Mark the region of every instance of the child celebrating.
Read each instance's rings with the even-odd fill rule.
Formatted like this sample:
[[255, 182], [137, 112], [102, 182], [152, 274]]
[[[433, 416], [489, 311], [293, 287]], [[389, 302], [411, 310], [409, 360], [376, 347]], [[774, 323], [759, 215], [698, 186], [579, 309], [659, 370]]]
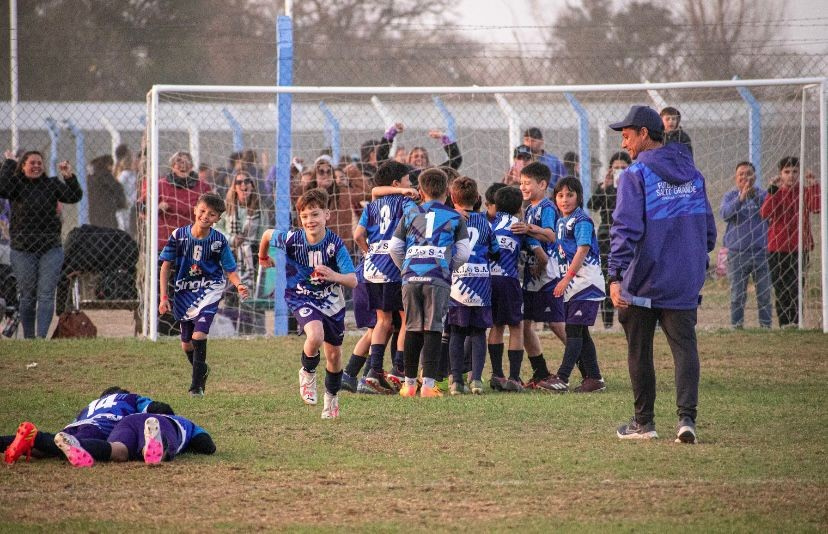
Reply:
[[[511, 227], [518, 223], [523, 198], [519, 189], [509, 186], [497, 191], [494, 200], [496, 208], [495, 218], [491, 226], [500, 251], [497, 259], [489, 263], [492, 291], [492, 313], [493, 325], [488, 336], [488, 347], [492, 369], [491, 388], [496, 391], [522, 392], [524, 388], [520, 380], [520, 371], [523, 359], [523, 299], [518, 272], [519, 258], [525, 242], [523, 235], [513, 233]], [[502, 358], [504, 349], [503, 335], [506, 324], [509, 326], [509, 347], [508, 351], [509, 371], [508, 380], [504, 375]]]
[[[189, 389], [190, 395], [203, 398], [209, 367], [206, 363], [208, 333], [228, 280], [236, 287], [241, 298], [247, 298], [249, 294], [248, 288], [242, 283], [236, 269], [236, 263], [226, 238], [218, 231], [212, 228], [225, 210], [225, 203], [216, 193], [208, 192], [200, 196], [194, 209], [194, 224], [175, 229], [159, 256], [162, 261], [160, 273], [160, 296], [159, 313], [164, 314], [172, 310], [174, 318], [180, 321], [180, 336], [183, 349], [192, 366], [192, 381]], [[171, 268], [175, 268], [174, 297], [171, 305], [167, 292]]]
[[324, 405], [321, 417], [326, 420], [339, 417], [338, 393], [342, 382], [341, 346], [344, 336], [345, 302], [341, 286], [355, 288], [357, 283], [352, 261], [341, 238], [325, 227], [330, 217], [327, 192], [319, 188], [306, 191], [296, 202], [296, 209], [303, 228], [289, 231], [267, 230], [262, 237], [259, 248], [259, 264], [271, 268], [274, 261], [267, 255], [270, 245], [285, 251], [287, 260], [285, 299], [306, 337], [301, 357], [302, 365], [299, 371], [300, 395], [305, 404], [317, 405], [316, 368], [320, 361], [319, 349], [324, 345], [326, 368]]
[[559, 279], [559, 269], [554, 252], [555, 231], [557, 216], [554, 206], [546, 196], [546, 192], [552, 173], [545, 164], [534, 162], [522, 168], [520, 178], [520, 189], [524, 200], [529, 202], [525, 215], [525, 222], [519, 222], [512, 225], [511, 230], [514, 234], [525, 235], [527, 239], [527, 244], [534, 254], [527, 259], [524, 275], [523, 289], [524, 311], [524, 342], [534, 374], [526, 386], [533, 389], [554, 390], [546, 381], [552, 375], [548, 370], [542, 351], [540, 340], [534, 328], [536, 322], [549, 323], [552, 330], [560, 340], [565, 342], [563, 298], [553, 296], [553, 290]]
[[556, 297], [564, 296], [566, 316], [566, 345], [562, 363], [557, 372], [547, 381], [555, 392], [567, 392], [570, 374], [579, 358], [583, 364], [586, 375], [580, 386], [575, 388], [575, 392], [587, 393], [604, 390], [605, 386], [598, 364], [596, 350], [588, 329], [594, 324], [601, 301], [605, 298], [604, 283], [600, 262], [599, 248], [593, 221], [583, 210], [583, 195], [581, 183], [576, 178], [568, 177], [559, 181], [554, 188], [555, 200], [562, 217], [557, 221], [557, 254], [563, 277], [553, 290]]
[[389, 247], [391, 256], [402, 272], [402, 292], [406, 324], [406, 337], [404, 345], [405, 369], [405, 383], [399, 392], [402, 397], [412, 397], [416, 396], [419, 356], [423, 350], [423, 383], [420, 393], [421, 397], [438, 397], [443, 396], [435, 385], [435, 376], [443, 326], [443, 318], [448, 302], [451, 283], [451, 272], [468, 260], [470, 251], [468, 234], [464, 220], [456, 211], [445, 206], [448, 178], [442, 170], [431, 167], [420, 174], [419, 181], [424, 203], [414, 209], [407, 211], [394, 234]]
[[467, 213], [467, 229], [470, 241], [471, 255], [466, 263], [453, 271], [447, 321], [451, 329], [449, 348], [450, 367], [453, 378], [450, 388], [451, 396], [464, 393], [464, 348], [468, 338], [471, 352], [471, 376], [470, 391], [474, 394], [483, 394], [482, 374], [486, 353], [485, 339], [486, 329], [492, 326], [491, 285], [489, 274], [489, 259], [499, 258], [499, 248], [486, 216], [472, 209], [479, 198], [476, 181], [467, 177], [459, 177], [451, 184], [451, 198], [456, 209]]

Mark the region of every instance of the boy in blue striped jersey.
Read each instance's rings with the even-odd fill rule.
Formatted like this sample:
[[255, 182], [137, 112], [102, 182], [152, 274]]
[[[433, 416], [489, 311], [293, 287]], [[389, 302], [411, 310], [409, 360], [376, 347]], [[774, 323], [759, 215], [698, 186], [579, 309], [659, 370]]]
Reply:
[[[221, 197], [209, 191], [201, 195], [194, 209], [194, 224], [178, 228], [173, 232], [161, 253], [159, 314], [163, 314], [172, 310], [174, 318], [180, 322], [182, 348], [192, 366], [192, 380], [189, 391], [192, 396], [203, 397], [209, 370], [207, 363], [207, 336], [228, 280], [237, 288], [241, 299], [247, 298], [249, 294], [248, 288], [242, 283], [236, 269], [236, 263], [228, 242], [222, 233], [212, 228], [225, 210], [225, 204]], [[170, 274], [174, 270], [174, 298], [171, 305], [167, 292]]]
[[344, 336], [345, 303], [342, 286], [354, 288], [357, 282], [352, 261], [341, 238], [325, 226], [330, 216], [327, 192], [318, 188], [307, 191], [295, 203], [303, 228], [287, 231], [266, 230], [262, 237], [259, 249], [259, 264], [269, 268], [275, 264], [268, 254], [269, 246], [286, 251], [286, 279], [285, 300], [306, 336], [301, 357], [302, 365], [299, 371], [300, 395], [305, 404], [317, 405], [316, 368], [320, 362], [320, 348], [324, 345], [326, 364], [324, 406], [321, 416], [325, 420], [339, 417], [338, 393], [341, 388], [342, 378], [341, 346]]
[[431, 168], [421, 172], [419, 182], [423, 204], [405, 213], [390, 243], [390, 253], [394, 261], [401, 269], [403, 302], [406, 318], [406, 336], [404, 348], [405, 362], [405, 383], [400, 392], [401, 396], [412, 397], [416, 396], [419, 358], [423, 351], [423, 383], [420, 393], [420, 397], [438, 397], [442, 395], [435, 385], [435, 377], [443, 327], [443, 318], [448, 304], [452, 272], [468, 260], [470, 251], [467, 228], [464, 219], [454, 210], [445, 205], [448, 177], [441, 169]]
[[489, 274], [489, 260], [499, 258], [499, 248], [485, 214], [474, 211], [474, 205], [480, 200], [476, 182], [468, 177], [461, 176], [453, 181], [450, 187], [452, 202], [455, 208], [467, 214], [466, 222], [471, 252], [468, 262], [453, 271], [447, 320], [451, 331], [449, 346], [449, 359], [453, 380], [450, 386], [450, 394], [455, 395], [464, 393], [464, 348], [468, 338], [471, 354], [471, 375], [470, 390], [473, 394], [483, 394], [482, 374], [486, 353], [486, 329], [492, 327], [491, 285]]

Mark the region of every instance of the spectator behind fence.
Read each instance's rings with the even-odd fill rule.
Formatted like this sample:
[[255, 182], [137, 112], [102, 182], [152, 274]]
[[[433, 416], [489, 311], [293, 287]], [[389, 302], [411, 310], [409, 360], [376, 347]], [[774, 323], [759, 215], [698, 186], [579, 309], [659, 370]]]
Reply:
[[261, 218], [260, 198], [254, 179], [241, 170], [235, 176], [233, 186], [228, 192], [226, 198], [226, 212], [217, 225], [218, 229], [228, 238], [231, 250], [236, 260], [239, 276], [243, 284], [249, 287], [254, 287], [254, 278], [256, 267], [253, 256], [257, 253], [260, 238], [263, 230]]
[[[768, 239], [768, 261], [775, 294], [776, 310], [780, 327], [795, 326], [799, 323], [798, 304], [798, 252], [800, 231], [798, 231], [799, 205], [799, 185], [800, 163], [798, 158], [790, 156], [781, 159], [778, 165], [779, 173], [772, 181], [760, 211], [761, 216], [767, 219], [769, 224]], [[804, 200], [802, 258], [803, 272], [807, 271], [810, 251], [815, 247], [810, 228], [810, 213], [820, 213], [820, 187], [813, 173], [807, 171], [804, 192]]]
[[551, 177], [548, 187], [548, 193], [551, 195], [555, 185], [560, 178], [566, 176], [566, 171], [561, 160], [554, 155], [544, 150], [544, 140], [542, 132], [538, 127], [530, 127], [523, 132], [523, 144], [529, 147], [533, 155], [534, 160], [544, 164], [550, 169]]
[[683, 129], [680, 125], [681, 121], [681, 114], [677, 108], [668, 106], [662, 109], [660, 113], [664, 129], [664, 144], [675, 142], [681, 143], [688, 147], [691, 156], [693, 155], [693, 151], [690, 137]]
[[[161, 250], [174, 230], [191, 223], [193, 206], [197, 204], [200, 195], [210, 190], [210, 185], [200, 180], [193, 168], [193, 160], [189, 152], [180, 151], [173, 154], [169, 161], [170, 170], [167, 175], [159, 178], [158, 189], [158, 249]], [[148, 202], [147, 195], [147, 183], [143, 182], [139, 207], [144, 211]]]
[[[449, 159], [442, 163], [438, 167], [448, 167], [458, 171], [462, 163], [462, 155], [456, 140], [452, 139], [442, 131], [438, 129], [431, 129], [428, 133], [429, 137], [440, 140]], [[432, 166], [426, 148], [416, 145], [408, 154], [407, 164], [413, 168], [409, 176], [413, 188], [417, 189], [419, 174], [426, 168]], [[387, 160], [391, 145], [396, 136], [404, 132], [405, 126], [401, 121], [391, 126], [383, 136], [383, 141], [377, 146], [377, 160], [381, 163]]]
[[731, 326], [742, 329], [744, 321], [744, 311], [748, 278], [752, 275], [755, 285], [758, 310], [759, 327], [770, 328], [772, 320], [770, 279], [767, 256], [767, 242], [768, 224], [760, 215], [760, 209], [768, 193], [755, 185], [755, 168], [751, 162], [743, 161], [737, 164], [734, 177], [735, 188], [725, 193], [721, 203], [720, 214], [727, 224], [723, 241], [724, 245], [727, 249], [727, 270], [730, 281], [731, 299], [730, 303], [731, 315]]
[[118, 211], [127, 209], [127, 205], [123, 187], [117, 180], [113, 174], [114, 161], [110, 155], [103, 155], [95, 158], [90, 162], [90, 172], [87, 181], [87, 187], [89, 211], [89, 223], [95, 226], [106, 228], [119, 228], [117, 216]]
[[116, 148], [115, 155], [116, 159], [113, 173], [119, 183], [121, 184], [127, 207], [117, 211], [116, 215], [118, 223], [118, 228], [126, 232], [133, 238], [136, 236], [136, 212], [135, 205], [137, 198], [137, 182], [136, 161], [130, 149], [125, 144], [121, 144]]
[[325, 190], [328, 195], [328, 209], [331, 211], [327, 226], [341, 238], [350, 254], [354, 253], [353, 233], [354, 227], [361, 211], [360, 200], [365, 198], [363, 190], [356, 185], [353, 189], [349, 185], [341, 186], [335, 182], [331, 157], [323, 155], [317, 158], [312, 168], [313, 176], [311, 181], [306, 187], [305, 192], [318, 187]]
[[58, 166], [60, 177], [48, 177], [44, 171], [42, 154], [37, 151], [27, 151], [21, 157], [19, 163], [14, 160], [11, 152], [7, 151], [0, 172], [0, 197], [8, 199], [11, 203], [10, 233], [11, 237], [10, 261], [17, 281], [19, 295], [20, 318], [23, 325], [25, 338], [46, 337], [54, 314], [55, 294], [64, 256], [61, 240], [61, 223], [59, 203], [78, 203], [84, 194], [68, 161], [62, 161]]
[[512, 165], [502, 179], [502, 184], [519, 187], [520, 185], [520, 174], [523, 168], [534, 160], [534, 155], [531, 150], [527, 145], [520, 145], [513, 150], [513, 161]]
[[[612, 215], [616, 205], [618, 180], [623, 170], [630, 166], [632, 162], [627, 152], [621, 151], [611, 155], [609, 166], [602, 182], [591, 197], [587, 205], [588, 209], [599, 212], [600, 222], [597, 233], [602, 271], [605, 281], [609, 277], [607, 265], [610, 249], [610, 231], [613, 221]], [[607, 296], [602, 305], [602, 316], [604, 328], [608, 329], [613, 326], [614, 316], [614, 307], [609, 296], [609, 284], [608, 280], [605, 290]]]

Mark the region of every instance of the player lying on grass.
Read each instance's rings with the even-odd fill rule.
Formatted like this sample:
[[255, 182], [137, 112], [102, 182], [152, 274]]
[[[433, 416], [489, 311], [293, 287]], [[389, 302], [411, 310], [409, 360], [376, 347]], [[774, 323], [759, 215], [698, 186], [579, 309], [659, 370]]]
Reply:
[[201, 454], [214, 454], [216, 447], [210, 435], [202, 428], [182, 416], [154, 414], [135, 414], [125, 417], [117, 423], [107, 439], [80, 439], [68, 433], [60, 432], [54, 438], [55, 443], [74, 467], [91, 467], [97, 461], [112, 461], [116, 462], [141, 461], [151, 465], [166, 461], [172, 461], [176, 455], [186, 452]]
[[[87, 407], [80, 411], [75, 420], [63, 428], [62, 433], [79, 438], [106, 440], [119, 420], [127, 416], [143, 412], [147, 413], [175, 415], [172, 409], [167, 403], [155, 401], [147, 397], [132, 393], [117, 386], [113, 386], [103, 391], [100, 397], [91, 401]], [[57, 457], [61, 455], [61, 451], [54, 443], [55, 434], [39, 431], [33, 423], [26, 421], [19, 425], [16, 436], [0, 436], [0, 450], [4, 450], [4, 460], [6, 464], [12, 464], [25, 455], [27, 460], [33, 456], [37, 458]]]

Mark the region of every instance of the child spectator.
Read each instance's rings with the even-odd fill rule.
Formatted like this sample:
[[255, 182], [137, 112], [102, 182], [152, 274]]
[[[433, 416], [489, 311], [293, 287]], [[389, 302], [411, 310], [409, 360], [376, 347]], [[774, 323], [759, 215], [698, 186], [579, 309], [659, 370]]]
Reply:
[[748, 278], [752, 275], [755, 283], [760, 328], [770, 328], [772, 321], [771, 296], [771, 285], [767, 257], [767, 248], [768, 228], [767, 223], [759, 213], [767, 193], [755, 185], [755, 168], [750, 162], [742, 161], [737, 164], [734, 177], [735, 189], [724, 193], [720, 209], [720, 214], [727, 224], [723, 241], [727, 251], [727, 270], [730, 280], [731, 298], [730, 305], [732, 326], [742, 329], [744, 320], [744, 310]]
[[341, 345], [344, 337], [345, 302], [341, 286], [354, 288], [357, 282], [352, 261], [342, 240], [325, 226], [330, 217], [327, 193], [321, 189], [312, 189], [303, 194], [296, 206], [303, 228], [287, 231], [266, 230], [262, 237], [259, 248], [259, 264], [269, 267], [274, 265], [268, 254], [269, 245], [285, 251], [287, 261], [285, 299], [287, 304], [306, 336], [301, 357], [302, 365], [299, 371], [300, 395], [305, 404], [317, 405], [316, 368], [320, 362], [320, 347], [324, 346], [326, 366], [324, 405], [321, 417], [325, 419], [339, 418], [339, 405], [338, 394], [342, 381]]
[[[493, 325], [488, 336], [488, 348], [492, 369], [491, 388], [496, 391], [506, 391], [521, 392], [524, 388], [520, 380], [520, 371], [523, 359], [523, 295], [520, 284], [518, 270], [521, 250], [524, 246], [524, 235], [512, 233], [511, 227], [518, 223], [523, 197], [519, 189], [510, 186], [498, 190], [495, 196], [496, 215], [491, 225], [499, 248], [499, 258], [489, 263], [492, 291], [492, 315]], [[509, 326], [510, 340], [508, 352], [509, 370], [508, 380], [504, 375], [502, 358], [504, 349], [503, 334], [506, 325]]]
[[664, 144], [675, 142], [684, 144], [689, 150], [692, 157], [693, 151], [690, 136], [684, 131], [680, 125], [681, 119], [681, 114], [677, 108], [668, 106], [662, 109], [660, 113], [664, 128]]
[[[798, 305], [798, 278], [801, 274], [798, 268], [798, 256], [800, 232], [798, 231], [799, 209], [799, 186], [800, 163], [798, 158], [790, 156], [781, 159], [778, 165], [779, 175], [773, 179], [760, 210], [761, 216], [767, 219], [769, 224], [768, 239], [768, 261], [775, 294], [776, 310], [780, 327], [795, 326], [799, 323]], [[820, 187], [812, 172], [807, 172], [804, 193], [804, 209], [802, 229], [803, 271], [808, 270], [809, 254], [814, 247], [814, 241], [811, 232], [809, 214], [820, 212]]]
[[[401, 271], [389, 254], [389, 243], [403, 215], [409, 210], [416, 208], [414, 202], [405, 196], [395, 192], [376, 199], [366, 206], [355, 231], [355, 242], [365, 253], [363, 274], [365, 278], [370, 308], [376, 311], [377, 320], [372, 334], [370, 352], [370, 370], [366, 378], [366, 384], [377, 392], [385, 394], [394, 392], [392, 386], [387, 382], [383, 368], [385, 350], [393, 331], [393, 315], [403, 311]], [[375, 185], [380, 188], [408, 188], [410, 167], [395, 161], [388, 161], [380, 166], [374, 178]], [[400, 337], [405, 335], [403, 315]], [[352, 365], [348, 371], [357, 370]]]
[[495, 201], [496, 193], [501, 189], [508, 186], [504, 183], [495, 183], [488, 187], [485, 193], [485, 204], [487, 220], [491, 223], [496, 219], [496, 214], [497, 210]]
[[390, 254], [402, 273], [402, 293], [406, 319], [405, 358], [405, 383], [400, 392], [400, 396], [411, 397], [416, 396], [419, 357], [423, 348], [423, 383], [420, 393], [420, 397], [438, 397], [443, 395], [434, 384], [445, 310], [448, 304], [452, 272], [468, 260], [470, 251], [468, 232], [463, 218], [455, 211], [445, 206], [447, 187], [447, 175], [439, 169], [427, 169], [420, 174], [420, 187], [424, 201], [422, 205], [405, 213], [391, 241]]
[[[160, 273], [160, 295], [159, 313], [164, 314], [172, 311], [175, 319], [180, 321], [180, 336], [183, 350], [192, 366], [192, 380], [189, 391], [192, 396], [203, 397], [206, 383], [210, 369], [206, 362], [207, 354], [207, 336], [228, 280], [236, 287], [241, 298], [246, 298], [249, 294], [248, 288], [242, 283], [236, 270], [237, 266], [227, 239], [219, 231], [212, 228], [225, 210], [225, 203], [216, 193], [208, 192], [200, 196], [194, 209], [194, 220], [192, 224], [175, 229], [160, 254], [162, 262]], [[175, 277], [172, 305], [167, 294], [170, 275], [172, 269]]]
[[471, 255], [466, 263], [453, 271], [447, 320], [451, 331], [449, 349], [450, 367], [453, 380], [450, 386], [450, 394], [455, 395], [464, 393], [464, 348], [468, 339], [471, 353], [471, 375], [470, 390], [473, 394], [483, 394], [482, 374], [486, 353], [486, 329], [492, 327], [491, 286], [489, 275], [489, 260], [499, 258], [499, 249], [491, 227], [485, 215], [472, 209], [479, 199], [476, 181], [467, 177], [458, 177], [451, 185], [451, 197], [455, 208], [467, 213], [466, 223], [470, 241]]
[[528, 248], [533, 252], [526, 261], [523, 288], [524, 312], [524, 342], [533, 371], [533, 376], [527, 384], [528, 388], [550, 389], [547, 379], [551, 376], [544, 358], [539, 338], [534, 328], [536, 322], [549, 323], [552, 330], [565, 344], [564, 322], [565, 318], [563, 298], [553, 296], [553, 290], [560, 278], [559, 269], [555, 255], [555, 233], [557, 214], [552, 202], [547, 198], [546, 193], [551, 174], [547, 166], [539, 162], [534, 162], [526, 166], [521, 172], [521, 182], [520, 189], [524, 200], [529, 202], [525, 215], [525, 222], [518, 222], [512, 225], [511, 230], [514, 234], [526, 236]]
[[520, 176], [521, 170], [535, 159], [535, 156], [527, 145], [520, 145], [513, 150], [513, 161], [512, 165], [503, 178], [502, 183], [505, 185], [513, 185], [519, 187], [520, 183]]
[[563, 277], [553, 290], [556, 297], [564, 296], [566, 317], [566, 344], [563, 360], [557, 372], [549, 381], [553, 391], [567, 392], [569, 383], [569, 377], [578, 361], [582, 361], [586, 376], [574, 392], [586, 393], [605, 390], [605, 384], [598, 365], [596, 350], [588, 329], [594, 324], [600, 303], [605, 298], [605, 285], [601, 270], [598, 242], [592, 220], [583, 209], [583, 191], [579, 179], [568, 177], [559, 181], [554, 190], [556, 203], [561, 216], [557, 222], [556, 238], [558, 259]]

